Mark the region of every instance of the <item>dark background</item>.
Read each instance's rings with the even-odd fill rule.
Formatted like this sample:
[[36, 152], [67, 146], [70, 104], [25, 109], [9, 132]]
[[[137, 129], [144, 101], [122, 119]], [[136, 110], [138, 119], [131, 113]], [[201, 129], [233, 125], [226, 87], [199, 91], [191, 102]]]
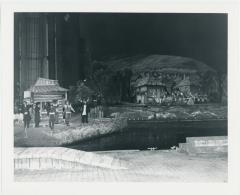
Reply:
[[[92, 59], [99, 59], [116, 55], [154, 54], [161, 54], [182, 56], [194, 58], [203, 62], [211, 66], [218, 71], [223, 72], [227, 72], [227, 14], [182, 14], [138, 13], [77, 13], [71, 14], [67, 23], [73, 27], [72, 28], [68, 28], [65, 36], [66, 40], [73, 37], [71, 35], [77, 34], [86, 40], [87, 46], [90, 51]], [[75, 26], [70, 24], [75, 22]]]
[[[28, 89], [35, 82], [38, 77], [45, 77], [58, 80], [61, 86], [68, 88], [69, 86], [76, 85], [77, 81], [86, 79], [92, 72], [94, 61], [99, 61], [114, 57], [132, 56], [142, 54], [149, 54], [170, 55], [194, 58], [195, 59], [203, 62], [217, 71], [219, 75], [226, 75], [227, 71], [227, 14], [219, 13], [210, 14], [206, 13], [117, 13], [20, 13], [15, 13], [14, 20], [14, 84], [16, 97], [23, 95], [23, 91]], [[48, 61], [48, 77], [45, 65]], [[46, 48], [48, 48], [48, 54], [46, 54]], [[48, 23], [48, 29], [45, 28]]]

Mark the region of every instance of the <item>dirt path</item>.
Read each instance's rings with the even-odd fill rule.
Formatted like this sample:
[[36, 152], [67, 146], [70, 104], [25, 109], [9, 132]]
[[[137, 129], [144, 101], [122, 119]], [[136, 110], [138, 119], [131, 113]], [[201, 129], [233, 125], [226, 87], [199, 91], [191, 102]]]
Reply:
[[[47, 124], [47, 121], [40, 123], [40, 127], [36, 128], [35, 129], [34, 124], [31, 124], [30, 127], [27, 131], [28, 134], [28, 138], [25, 138], [25, 136], [23, 124], [19, 124], [14, 126], [14, 146], [17, 147], [31, 147], [36, 146], [34, 147], [49, 146], [57, 146], [58, 140], [52, 136], [51, 135], [52, 132], [48, 126], [44, 126]], [[75, 128], [81, 124], [81, 119], [79, 115], [76, 115], [72, 117], [70, 127], [68, 127], [64, 124], [55, 124], [55, 127], [53, 133], [62, 132], [67, 131], [73, 128]]]
[[25, 136], [24, 129], [22, 124], [15, 125], [14, 130], [14, 147], [43, 147], [61, 146], [62, 144], [66, 144], [85, 139], [90, 138], [94, 136], [98, 136], [101, 134], [106, 134], [111, 132], [117, 129], [116, 120], [109, 119], [105, 119], [97, 120], [89, 119], [89, 123], [85, 124], [82, 124], [80, 119], [81, 119], [79, 115], [74, 115], [71, 120], [70, 126], [67, 126], [63, 123], [59, 124], [55, 124], [54, 131], [51, 130], [47, 125], [47, 121], [41, 123], [39, 128], [35, 128], [33, 123], [31, 124], [29, 129], [27, 129], [28, 136], [26, 139]]

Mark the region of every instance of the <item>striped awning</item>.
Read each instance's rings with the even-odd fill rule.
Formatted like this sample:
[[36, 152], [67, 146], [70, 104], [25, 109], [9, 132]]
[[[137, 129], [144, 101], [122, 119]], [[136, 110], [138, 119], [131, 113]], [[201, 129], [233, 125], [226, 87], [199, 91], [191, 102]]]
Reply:
[[63, 99], [62, 95], [41, 95], [35, 94], [34, 97], [34, 101], [37, 102], [46, 102], [56, 100], [62, 100]]
[[31, 92], [36, 93], [41, 93], [56, 92], [67, 92], [68, 90], [57, 85], [47, 85], [45, 86], [34, 86], [31, 88], [30, 89]]
[[41, 93], [45, 94], [55, 92], [60, 92], [64, 93], [68, 91], [69, 90], [62, 87], [61, 88], [57, 80], [54, 80], [42, 78], [38, 78], [38, 79], [35, 84], [31, 87], [30, 88], [28, 91], [32, 91], [30, 92], [41, 94]]

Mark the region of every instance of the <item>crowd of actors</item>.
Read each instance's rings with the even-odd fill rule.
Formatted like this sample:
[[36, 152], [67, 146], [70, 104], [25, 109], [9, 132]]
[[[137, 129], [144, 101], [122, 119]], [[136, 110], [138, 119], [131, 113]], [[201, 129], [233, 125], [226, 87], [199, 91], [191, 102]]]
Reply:
[[[32, 111], [34, 111], [34, 117], [35, 127], [38, 128], [41, 120], [41, 111], [40, 104], [38, 101], [35, 105], [24, 101], [21, 111], [23, 115], [24, 129], [26, 138], [28, 137], [27, 132], [28, 127], [29, 129], [30, 122], [32, 118], [31, 115]], [[59, 105], [56, 101], [52, 101], [54, 102], [48, 103], [44, 106], [44, 110], [46, 110], [49, 122], [49, 128], [54, 131], [54, 124], [59, 123]], [[80, 100], [80, 110], [82, 123], [88, 123], [88, 115], [90, 111], [89, 100]], [[71, 113], [75, 111], [71, 104], [67, 101], [66, 101], [62, 108], [63, 117], [64, 123], [68, 126], [70, 125]]]
[[[166, 105], [183, 105], [204, 104], [210, 102], [210, 101], [207, 95], [202, 92], [197, 88], [191, 89], [191, 92], [190, 89], [190, 85], [186, 83], [186, 86], [175, 86], [178, 84], [185, 81], [190, 83], [190, 80], [195, 80], [195, 82], [199, 82], [200, 78], [200, 76], [192, 74], [193, 75], [186, 73], [170, 73], [152, 72], [148, 72], [137, 76], [133, 82], [139, 83], [141, 81], [146, 78], [149, 78], [150, 81], [156, 84], [164, 84], [163, 86], [159, 87], [160, 95], [157, 91], [155, 87], [153, 88], [149, 87], [149, 92], [146, 92], [144, 96], [148, 98], [147, 102], [151, 104]], [[138, 103], [144, 103], [142, 99], [140, 99], [142, 98], [138, 99]]]
[[[154, 93], [152, 96], [152, 104], [168, 105], [186, 105], [201, 104], [205, 104], [209, 102], [208, 96], [204, 94], [202, 95], [195, 93], [194, 94], [190, 92], [188, 93], [184, 93], [179, 90], [175, 89], [177, 90], [172, 90], [171, 94], [166, 91], [163, 91], [161, 96], [158, 98], [154, 96]], [[141, 103], [140, 101], [139, 103]]]

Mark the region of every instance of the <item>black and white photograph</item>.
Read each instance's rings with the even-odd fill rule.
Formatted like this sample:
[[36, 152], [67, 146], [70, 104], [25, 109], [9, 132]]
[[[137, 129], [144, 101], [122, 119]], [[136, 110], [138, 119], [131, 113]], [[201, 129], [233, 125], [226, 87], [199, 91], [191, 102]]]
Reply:
[[[12, 30], [10, 34], [12, 46], [2, 46], [2, 55], [6, 60], [6, 64], [11, 61], [10, 69], [1, 71], [1, 89], [9, 98], [2, 96], [1, 120], [3, 121], [2, 146], [9, 148], [1, 150], [1, 157], [4, 161], [1, 176], [5, 189], [22, 192], [30, 190], [31, 186], [41, 184], [43, 190], [52, 192], [48, 186], [61, 189], [65, 181], [69, 185], [68, 189], [73, 190], [75, 186], [87, 183], [92, 191], [96, 182], [105, 188], [112, 184], [139, 184], [143, 186], [152, 183], [161, 191], [161, 186], [169, 183], [207, 185], [214, 191], [214, 185], [223, 185], [223, 193], [236, 181], [237, 173], [231, 169], [240, 157], [231, 152], [235, 147], [237, 123], [233, 120], [238, 114], [234, 111], [238, 106], [236, 97], [231, 96], [230, 90], [240, 90], [235, 75], [239, 69], [236, 65], [236, 48], [233, 44], [234, 34], [230, 27], [234, 26], [233, 15], [231, 11], [205, 9], [182, 11], [156, 9], [145, 11], [136, 7], [136, 12], [120, 8], [104, 11], [87, 9], [45, 9], [24, 9], [20, 5], [20, 9], [11, 10], [9, 15], [3, 10], [2, 24], [6, 26], [8, 15]], [[197, 194], [206, 189], [199, 187], [193, 189]], [[151, 185], [143, 192], [151, 194]], [[1, 40], [6, 35], [3, 28]], [[30, 188], [22, 188], [31, 182]], [[9, 56], [4, 50], [13, 52]], [[168, 188], [163, 187], [163, 195]], [[186, 185], [186, 194], [189, 189]], [[6, 100], [10, 102], [7, 107]], [[11, 76], [6, 76], [9, 71]], [[6, 80], [2, 77], [5, 73]]]
[[151, 181], [166, 182], [227, 182], [227, 157], [228, 151], [227, 104], [227, 14], [215, 13], [182, 14], [171, 13], [30, 13], [14, 13], [14, 169], [15, 181], [96, 181], [117, 182], [126, 181], [147, 182]]

